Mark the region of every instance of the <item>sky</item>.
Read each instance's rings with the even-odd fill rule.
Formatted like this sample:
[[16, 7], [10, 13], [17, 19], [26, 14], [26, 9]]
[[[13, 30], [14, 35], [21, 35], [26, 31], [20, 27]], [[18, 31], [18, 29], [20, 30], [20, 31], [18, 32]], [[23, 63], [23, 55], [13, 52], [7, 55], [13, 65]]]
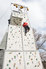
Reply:
[[22, 5], [27, 6], [29, 7], [29, 11], [28, 14], [31, 25], [33, 28], [37, 29], [38, 32], [44, 34], [45, 33], [46, 35], [46, 0], [0, 0], [0, 43], [5, 33], [8, 29], [8, 19], [10, 18], [11, 10], [11, 3], [15, 3], [14, 2]]

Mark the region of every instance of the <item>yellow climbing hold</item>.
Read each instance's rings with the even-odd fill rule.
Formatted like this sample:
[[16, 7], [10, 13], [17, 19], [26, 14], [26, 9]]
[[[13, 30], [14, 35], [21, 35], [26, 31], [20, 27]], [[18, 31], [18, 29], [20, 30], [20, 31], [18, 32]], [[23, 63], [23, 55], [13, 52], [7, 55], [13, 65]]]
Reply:
[[29, 11], [29, 8], [27, 8], [27, 11]]
[[15, 6], [16, 6], [17, 9], [18, 7], [18, 5], [17, 4], [12, 4]]
[[27, 8], [27, 11], [29, 11], [29, 8]]
[[23, 6], [20, 6], [20, 9], [23, 9]]

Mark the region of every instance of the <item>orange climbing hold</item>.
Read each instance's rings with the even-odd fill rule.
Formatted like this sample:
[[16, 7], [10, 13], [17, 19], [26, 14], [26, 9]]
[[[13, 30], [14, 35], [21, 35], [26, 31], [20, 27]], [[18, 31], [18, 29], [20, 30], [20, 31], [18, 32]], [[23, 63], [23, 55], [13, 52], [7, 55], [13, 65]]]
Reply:
[[23, 6], [20, 6], [20, 9], [23, 9]]

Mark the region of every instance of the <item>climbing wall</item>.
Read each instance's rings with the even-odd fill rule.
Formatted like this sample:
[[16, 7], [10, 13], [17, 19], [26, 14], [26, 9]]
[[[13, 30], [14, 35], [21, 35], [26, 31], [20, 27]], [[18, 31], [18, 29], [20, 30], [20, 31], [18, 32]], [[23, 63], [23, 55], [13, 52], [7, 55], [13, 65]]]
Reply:
[[[43, 65], [42, 65], [39, 53], [36, 48], [35, 41], [32, 29], [30, 26], [28, 17], [27, 14], [23, 14], [23, 16], [22, 14], [23, 18], [15, 17], [12, 16], [11, 17], [11, 24], [10, 22], [8, 33], [7, 46], [4, 57], [3, 69], [43, 69]], [[29, 27], [30, 27], [30, 31], [28, 32], [27, 33], [25, 37], [25, 31], [23, 25], [24, 22], [28, 22]], [[19, 14], [16, 15], [17, 17]], [[15, 14], [14, 12], [14, 16], [15, 16]]]

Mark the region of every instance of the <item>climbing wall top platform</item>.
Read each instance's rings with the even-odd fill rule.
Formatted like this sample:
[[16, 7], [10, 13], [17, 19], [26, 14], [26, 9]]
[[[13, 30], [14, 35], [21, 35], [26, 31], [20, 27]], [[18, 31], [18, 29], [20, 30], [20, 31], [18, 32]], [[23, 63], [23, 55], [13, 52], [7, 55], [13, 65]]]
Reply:
[[23, 13], [18, 11], [15, 11], [13, 10], [11, 15], [14, 17], [24, 18], [23, 17]]
[[26, 11], [29, 11], [29, 8], [25, 6], [20, 5], [15, 3], [11, 3], [13, 6], [19, 9], [26, 9]]

